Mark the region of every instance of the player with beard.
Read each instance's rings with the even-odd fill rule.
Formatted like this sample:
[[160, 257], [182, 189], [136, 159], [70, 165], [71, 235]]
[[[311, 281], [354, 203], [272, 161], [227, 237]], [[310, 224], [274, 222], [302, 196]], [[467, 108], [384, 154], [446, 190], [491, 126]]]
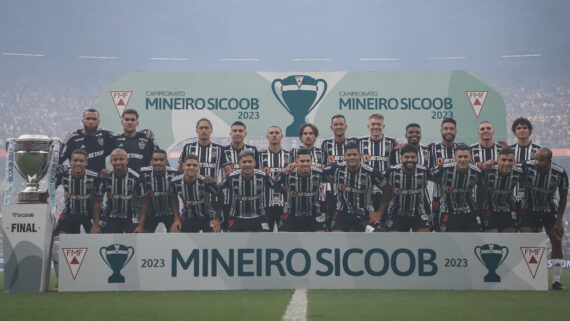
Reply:
[[[272, 179], [279, 175], [290, 162], [290, 153], [281, 148], [281, 142], [283, 138], [281, 129], [277, 126], [271, 126], [268, 130], [266, 137], [268, 141], [269, 145], [268, 149], [259, 152], [259, 157], [258, 161], [259, 167], [263, 169]], [[280, 221], [283, 214], [283, 207], [285, 202], [283, 193], [272, 188], [268, 188], [265, 195], [266, 207], [265, 211], [268, 219], [269, 230], [273, 232], [275, 225], [279, 226]]]
[[281, 223], [279, 227], [279, 231], [292, 232], [309, 232], [316, 231], [325, 232], [327, 227], [326, 224], [326, 215], [321, 209], [320, 192], [320, 188], [323, 178], [323, 173], [321, 169], [312, 166], [311, 150], [300, 149], [297, 154], [296, 167], [288, 174], [281, 174], [277, 179], [276, 184], [284, 190], [287, 196]]
[[[173, 177], [171, 181], [171, 188], [178, 196], [171, 196], [171, 205], [178, 213], [179, 203], [179, 196], [183, 203], [182, 220], [181, 232], [221, 232], [221, 213], [223, 202], [223, 195], [215, 185], [213, 179], [205, 177], [199, 174], [200, 170], [200, 164], [198, 156], [190, 154], [185, 157], [182, 165], [185, 174]], [[217, 199], [215, 210], [210, 200]], [[211, 194], [213, 197], [206, 196]]]
[[73, 234], [79, 234], [81, 225], [89, 233], [92, 229], [92, 219], [98, 218], [101, 210], [102, 196], [99, 189], [100, 181], [96, 172], [91, 171], [87, 169], [88, 163], [88, 156], [86, 151], [81, 149], [76, 149], [71, 153], [70, 160], [71, 167], [66, 170], [58, 171], [56, 178], [56, 186], [63, 186], [65, 194], [65, 207], [59, 218], [55, 229], [53, 243], [52, 258], [54, 263], [56, 274], [58, 274], [59, 258], [59, 235], [68, 233]]
[[[419, 124], [415, 123], [411, 123], [406, 126], [405, 135], [408, 144], [416, 147], [417, 151], [418, 164], [427, 168], [427, 169], [431, 169], [430, 162], [430, 155], [429, 148], [427, 145], [420, 143], [421, 139], [421, 128]], [[401, 164], [401, 149], [395, 148], [392, 152], [390, 156], [390, 164], [393, 165]]]
[[[331, 230], [335, 232], [362, 231], [375, 231], [373, 225], [378, 225], [388, 203], [392, 196], [392, 192], [383, 174], [373, 169], [369, 166], [361, 163], [361, 157], [359, 146], [355, 143], [348, 143], [345, 148], [344, 163], [340, 165], [333, 165], [325, 170], [326, 174], [332, 173], [334, 182], [333, 186], [336, 192], [338, 199], [336, 206], [336, 211], [332, 219]], [[374, 210], [371, 197], [374, 185], [381, 189], [382, 195], [381, 205], [377, 211]]]
[[494, 142], [494, 129], [491, 123], [487, 121], [482, 121], [478, 126], [478, 131], [477, 133], [480, 139], [478, 143], [471, 145], [472, 162], [480, 168], [484, 170], [491, 170], [497, 161], [500, 149], [507, 144], [505, 141]]
[[427, 191], [427, 181], [432, 180], [430, 172], [426, 167], [418, 164], [417, 147], [408, 143], [400, 151], [400, 164], [391, 166], [386, 175], [389, 186], [392, 188], [393, 196], [387, 211], [388, 215], [387, 225], [390, 232], [408, 232], [411, 230], [415, 232], [429, 232], [431, 228], [430, 215], [431, 205], [429, 201], [429, 195]]
[[[153, 152], [159, 148], [155, 143], [154, 136], [144, 132], [137, 132], [137, 127], [139, 124], [139, 115], [137, 111], [133, 109], [126, 109], [123, 113], [121, 119], [121, 123], [123, 127], [123, 134], [112, 136], [112, 144], [113, 149], [119, 148], [125, 150], [128, 156], [128, 167], [137, 172], [143, 167], [149, 166]], [[105, 177], [106, 173], [101, 176]]]
[[297, 148], [290, 151], [291, 155], [291, 163], [288, 169], [292, 169], [295, 165], [295, 161], [298, 153], [300, 149], [305, 149], [310, 151], [312, 161], [312, 165], [317, 167], [321, 167], [324, 162], [323, 153], [321, 149], [315, 146], [315, 142], [319, 135], [319, 131], [317, 127], [312, 124], [307, 123], [300, 126], [299, 131], [299, 137], [302, 143], [302, 146]]
[[486, 232], [515, 232], [516, 209], [513, 192], [518, 183], [524, 178], [522, 169], [514, 160], [514, 150], [508, 147], [498, 150], [498, 163], [492, 167], [492, 169], [484, 172], [482, 191], [478, 196], [483, 195], [483, 227]]
[[[534, 159], [536, 153], [542, 146], [536, 144], [531, 141], [531, 138], [533, 127], [531, 123], [527, 118], [519, 117], [513, 121], [511, 129], [518, 142], [510, 146], [511, 148], [515, 150], [515, 162], [523, 166], [526, 162]], [[526, 210], [522, 204], [523, 202], [525, 189], [519, 185], [515, 189], [515, 194], [517, 210], [517, 220], [520, 225], [522, 218], [525, 214]], [[524, 232], [522, 228], [520, 232]]]
[[[524, 205], [527, 210], [521, 220], [521, 232], [540, 232], [543, 226], [549, 238], [552, 248], [551, 258], [552, 260], [553, 290], [563, 290], [564, 286], [560, 282], [560, 274], [563, 263], [562, 242], [564, 231], [562, 220], [566, 206], [569, 183], [566, 171], [558, 165], [552, 162], [552, 151], [547, 148], [540, 148], [535, 155], [535, 159], [527, 161], [523, 166], [525, 178], [524, 184], [520, 184], [525, 187], [524, 200]], [[555, 197], [558, 191], [559, 199], [558, 202]]]
[[[246, 126], [243, 122], [237, 121], [231, 125], [230, 134], [232, 144], [222, 147], [222, 157], [221, 164], [223, 168], [221, 178], [222, 182], [235, 170], [239, 169], [239, 155], [245, 150], [251, 150], [254, 154], [254, 160], [259, 159], [257, 148], [252, 145], [245, 144], [245, 138], [247, 135]], [[223, 215], [222, 228], [226, 231], [228, 227], [228, 223], [230, 218], [231, 206], [233, 198], [232, 189], [224, 189], [224, 198]], [[259, 168], [256, 163], [255, 168]]]
[[250, 149], [245, 149], [239, 155], [239, 170], [235, 170], [228, 175], [224, 181], [223, 188], [230, 190], [232, 195], [231, 206], [230, 219], [228, 223], [228, 228], [230, 232], [269, 232], [269, 228], [265, 211], [265, 189], [272, 187], [272, 183], [269, 177], [263, 171], [256, 169], [255, 152]]
[[176, 176], [180, 173], [166, 165], [168, 164], [167, 153], [162, 150], [157, 150], [152, 154], [151, 166], [141, 168], [140, 173], [141, 179], [145, 185], [145, 189], [149, 192], [149, 205], [147, 218], [145, 224], [145, 232], [150, 233], [154, 232], [159, 223], [163, 223], [167, 231], [172, 232], [179, 232], [181, 224], [178, 212], [173, 210], [170, 203], [170, 196], [174, 194], [170, 187], [170, 181], [172, 177]]
[[[332, 116], [330, 129], [333, 131], [333, 138], [325, 139], [322, 143], [321, 148], [323, 152], [323, 165], [329, 166], [338, 165], [344, 162], [345, 147], [347, 143], [356, 143], [356, 139], [348, 138], [345, 135], [347, 128], [345, 117], [340, 114]], [[335, 213], [337, 200], [336, 191], [330, 184], [326, 184], [326, 189], [325, 204], [328, 215], [328, 220], [330, 220]]]
[[[451, 162], [438, 166], [434, 172], [434, 180], [441, 190], [442, 195], [440, 207], [441, 213], [441, 219], [440, 226], [442, 231], [447, 232], [481, 232], [481, 226], [478, 213], [475, 211], [483, 206], [474, 203], [474, 192], [476, 188], [481, 192], [482, 172], [478, 167], [470, 163], [471, 159], [470, 147], [460, 142], [456, 147], [454, 158], [455, 162]], [[476, 198], [481, 201], [482, 197]]]
[[[455, 138], [457, 133], [456, 122], [453, 118], [445, 118], [442, 122], [440, 130], [442, 138], [442, 142], [436, 143], [431, 143], [428, 147], [430, 151], [430, 160], [431, 170], [434, 171], [437, 167], [454, 161], [455, 150], [457, 145], [455, 142]], [[436, 184], [434, 184], [432, 192], [432, 220], [435, 231], [439, 230], [440, 216], [440, 199], [442, 195], [440, 193], [441, 187]]]
[[[148, 193], [143, 182], [138, 173], [127, 167], [128, 161], [128, 157], [126, 151], [118, 148], [111, 152], [110, 161], [113, 168], [108, 174], [108, 178], [102, 181], [99, 192], [101, 194], [107, 193], [107, 200], [103, 218], [106, 223], [102, 230], [103, 233], [143, 233], [149, 204]], [[95, 216], [93, 224], [96, 232], [100, 232], [99, 225], [99, 218]], [[140, 199], [140, 212], [136, 211], [135, 200]]]
[[65, 140], [60, 153], [59, 164], [63, 164], [68, 159], [71, 161], [72, 152], [77, 149], [82, 149], [87, 152], [88, 164], [87, 169], [98, 173], [105, 168], [105, 158], [111, 153], [111, 138], [114, 134], [112, 132], [97, 128], [100, 124], [100, 119], [98, 111], [94, 109], [88, 109], [84, 111], [82, 120], [83, 128], [69, 134]]

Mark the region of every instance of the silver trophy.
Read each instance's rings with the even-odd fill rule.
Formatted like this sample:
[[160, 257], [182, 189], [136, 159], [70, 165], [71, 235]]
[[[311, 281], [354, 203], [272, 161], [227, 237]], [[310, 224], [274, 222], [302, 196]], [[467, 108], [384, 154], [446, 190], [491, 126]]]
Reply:
[[15, 139], [10, 139], [7, 143], [7, 150], [12, 148], [14, 152], [13, 158], [14, 166], [27, 183], [26, 189], [19, 193], [19, 202], [32, 203], [47, 203], [48, 192], [39, 190], [39, 182], [47, 173], [50, 165], [53, 153], [53, 139], [43, 135], [22, 135]]

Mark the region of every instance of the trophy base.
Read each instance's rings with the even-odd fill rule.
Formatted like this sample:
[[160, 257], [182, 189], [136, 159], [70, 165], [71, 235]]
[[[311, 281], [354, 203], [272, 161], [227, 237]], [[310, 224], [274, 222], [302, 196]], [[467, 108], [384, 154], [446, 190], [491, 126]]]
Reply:
[[48, 192], [35, 191], [33, 192], [23, 192], [19, 193], [18, 198], [18, 203], [21, 204], [26, 204], [43, 203], [47, 203], [48, 196]]

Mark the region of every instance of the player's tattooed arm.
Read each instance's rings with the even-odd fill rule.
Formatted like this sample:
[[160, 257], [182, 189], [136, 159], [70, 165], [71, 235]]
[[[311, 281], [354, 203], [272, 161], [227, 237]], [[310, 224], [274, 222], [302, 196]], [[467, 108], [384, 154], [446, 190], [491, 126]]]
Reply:
[[181, 221], [179, 211], [179, 204], [178, 195], [170, 195], [169, 197], [169, 201], [173, 212], [174, 220], [173, 224], [171, 226], [170, 231], [171, 233], [180, 232], [181, 228]]
[[93, 203], [92, 216], [93, 224], [91, 228], [90, 233], [93, 234], [101, 233], [100, 220], [101, 207], [103, 199], [103, 196], [96, 195], [94, 198]]

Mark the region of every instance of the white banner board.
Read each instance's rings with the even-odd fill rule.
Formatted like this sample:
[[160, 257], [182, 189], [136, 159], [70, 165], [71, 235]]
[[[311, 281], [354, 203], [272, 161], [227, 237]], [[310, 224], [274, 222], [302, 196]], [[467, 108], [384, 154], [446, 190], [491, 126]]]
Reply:
[[459, 289], [494, 290], [547, 290], [546, 239], [545, 234], [459, 233], [225, 233], [221, 234], [147, 234], [61, 235], [61, 249], [64, 259], [60, 265], [59, 291], [195, 290], [256, 289]]

